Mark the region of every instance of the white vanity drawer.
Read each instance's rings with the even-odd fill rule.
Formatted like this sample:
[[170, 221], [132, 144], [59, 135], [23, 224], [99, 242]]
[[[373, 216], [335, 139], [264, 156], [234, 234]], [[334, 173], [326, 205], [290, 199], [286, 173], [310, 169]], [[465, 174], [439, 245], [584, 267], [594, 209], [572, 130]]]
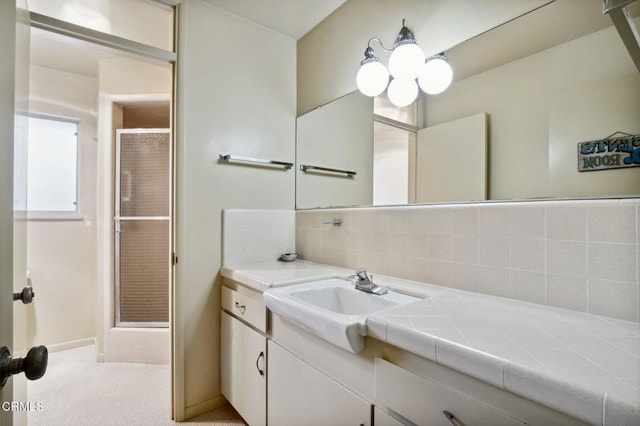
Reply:
[[267, 329], [267, 310], [266, 306], [263, 302], [241, 293], [226, 286], [222, 286], [222, 308], [242, 320], [259, 330], [266, 333]]
[[[453, 424], [476, 425], [510, 426], [525, 424], [481, 402], [444, 385], [415, 374], [377, 357], [375, 363], [375, 380], [376, 386], [375, 405], [385, 407], [397, 413], [408, 420], [418, 425], [440, 426], [449, 426]], [[454, 416], [453, 422], [447, 418], [447, 412]]]

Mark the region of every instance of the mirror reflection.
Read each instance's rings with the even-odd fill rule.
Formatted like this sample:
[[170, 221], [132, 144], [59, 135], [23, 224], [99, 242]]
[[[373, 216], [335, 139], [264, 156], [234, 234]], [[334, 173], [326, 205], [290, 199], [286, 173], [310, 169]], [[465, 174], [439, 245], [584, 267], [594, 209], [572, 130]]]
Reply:
[[[397, 108], [390, 104], [384, 94], [374, 99], [355, 92], [301, 116], [298, 122], [296, 200], [297, 208], [331, 207], [361, 205], [392, 205], [416, 203], [514, 199], [640, 196], [640, 167], [579, 169], [579, 143], [640, 134], [640, 74], [609, 17], [602, 14], [601, 2], [554, 2], [445, 51], [454, 72], [454, 81], [447, 91], [439, 95], [423, 97], [409, 107]], [[308, 186], [309, 174], [300, 171], [300, 162], [316, 160], [354, 169], [356, 175], [349, 178], [315, 174], [315, 186]], [[314, 121], [316, 115], [321, 117], [313, 127], [316, 135], [330, 129], [358, 124], [363, 130], [356, 139], [353, 132], [342, 139], [335, 134], [309, 148], [301, 121]], [[342, 163], [342, 151], [354, 146], [354, 138], [364, 150], [348, 154], [359, 161]], [[640, 6], [639, 2], [628, 7], [634, 24], [640, 28]], [[626, 138], [627, 154], [640, 147], [640, 138]], [[339, 106], [350, 101], [350, 107]]]

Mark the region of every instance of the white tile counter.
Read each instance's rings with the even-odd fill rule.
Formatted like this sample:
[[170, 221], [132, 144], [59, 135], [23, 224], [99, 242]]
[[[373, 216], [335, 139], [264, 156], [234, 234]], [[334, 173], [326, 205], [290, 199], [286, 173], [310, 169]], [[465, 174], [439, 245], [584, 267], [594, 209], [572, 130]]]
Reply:
[[[640, 425], [640, 324], [562, 309], [378, 275], [373, 278], [376, 283], [396, 290], [427, 296], [423, 300], [377, 313], [367, 318], [368, 335], [536, 402], [596, 425]], [[268, 262], [221, 268], [221, 275], [262, 292], [272, 286], [291, 284], [310, 279], [353, 274], [351, 270], [301, 261], [290, 263]]]
[[252, 289], [262, 292], [272, 287], [294, 284], [303, 281], [314, 279], [321, 279], [336, 276], [344, 276], [355, 273], [347, 269], [300, 260], [292, 262], [271, 261], [229, 266], [223, 266], [220, 271], [221, 276], [231, 279]]

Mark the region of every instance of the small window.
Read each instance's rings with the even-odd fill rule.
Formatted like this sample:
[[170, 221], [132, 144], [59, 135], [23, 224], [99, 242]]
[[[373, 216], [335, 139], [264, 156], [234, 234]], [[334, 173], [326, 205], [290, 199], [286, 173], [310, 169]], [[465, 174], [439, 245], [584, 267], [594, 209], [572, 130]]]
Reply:
[[77, 170], [78, 148], [78, 122], [54, 117], [38, 116], [30, 116], [28, 120], [28, 169], [27, 192], [27, 207], [29, 211], [46, 212], [77, 212]]

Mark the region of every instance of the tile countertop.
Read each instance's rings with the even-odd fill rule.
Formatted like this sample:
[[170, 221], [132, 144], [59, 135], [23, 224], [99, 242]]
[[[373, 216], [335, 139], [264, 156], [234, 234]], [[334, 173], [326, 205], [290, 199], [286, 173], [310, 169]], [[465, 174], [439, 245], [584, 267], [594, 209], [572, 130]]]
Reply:
[[[383, 311], [368, 317], [366, 330], [368, 335], [536, 402], [563, 412], [594, 425], [640, 425], [640, 324], [611, 318], [459, 290], [380, 275], [375, 275], [375, 283], [400, 291], [425, 296], [421, 301]], [[352, 270], [302, 261], [289, 263], [267, 262], [221, 268], [221, 275], [259, 291], [276, 286], [293, 284], [305, 280], [352, 274]]]

